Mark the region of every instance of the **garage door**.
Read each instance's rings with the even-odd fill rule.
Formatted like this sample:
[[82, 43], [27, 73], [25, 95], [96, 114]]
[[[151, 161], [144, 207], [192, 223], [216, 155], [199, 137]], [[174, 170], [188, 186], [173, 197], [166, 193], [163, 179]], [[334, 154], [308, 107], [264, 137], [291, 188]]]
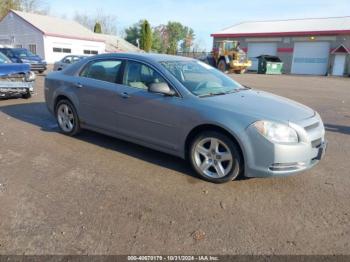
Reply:
[[329, 55], [330, 49], [330, 43], [326, 42], [302, 42], [300, 43], [295, 43], [294, 48], [293, 60], [292, 67], [292, 71], [291, 69], [292, 74], [320, 75], [326, 75], [328, 66]]
[[277, 43], [248, 43], [248, 54], [247, 54], [250, 60], [252, 60], [252, 67], [248, 69], [251, 70], [258, 70], [258, 59], [255, 57], [262, 55], [274, 55], [274, 57], [277, 53]]

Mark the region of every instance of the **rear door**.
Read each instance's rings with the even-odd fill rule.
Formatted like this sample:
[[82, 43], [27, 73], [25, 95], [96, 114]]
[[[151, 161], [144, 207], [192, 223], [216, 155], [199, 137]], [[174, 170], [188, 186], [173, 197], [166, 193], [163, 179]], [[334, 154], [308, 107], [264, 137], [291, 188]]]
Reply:
[[109, 59], [101, 59], [90, 62], [80, 73], [80, 76], [75, 78], [73, 85], [79, 100], [79, 115], [83, 123], [92, 127], [109, 131], [114, 131], [117, 124], [117, 119], [118, 97], [120, 85], [117, 83], [121, 81], [121, 75], [123, 64], [123, 60]]

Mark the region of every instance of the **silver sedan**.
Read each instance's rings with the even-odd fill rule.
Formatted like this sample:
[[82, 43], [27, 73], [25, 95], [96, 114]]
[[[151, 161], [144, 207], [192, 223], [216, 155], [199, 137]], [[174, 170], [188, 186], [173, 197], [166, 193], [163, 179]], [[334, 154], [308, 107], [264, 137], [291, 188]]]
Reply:
[[319, 114], [310, 108], [294, 101], [261, 91], [252, 89], [241, 85], [217, 70], [199, 61], [187, 58], [152, 54], [106, 54], [85, 59], [73, 65], [62, 72], [53, 72], [46, 77], [45, 86], [45, 96], [48, 109], [57, 119], [58, 125], [63, 133], [72, 136], [77, 135], [82, 127], [139, 144], [189, 160], [193, 168], [200, 177], [210, 182], [221, 183], [236, 179], [240, 176], [255, 177], [281, 176], [293, 174], [309, 169], [318, 163], [324, 155], [326, 146], [324, 126]]
[[54, 63], [53, 71], [60, 71], [67, 67], [68, 66], [73, 64], [85, 58], [86, 58], [86, 56], [76, 55], [70, 55], [63, 57], [61, 60]]

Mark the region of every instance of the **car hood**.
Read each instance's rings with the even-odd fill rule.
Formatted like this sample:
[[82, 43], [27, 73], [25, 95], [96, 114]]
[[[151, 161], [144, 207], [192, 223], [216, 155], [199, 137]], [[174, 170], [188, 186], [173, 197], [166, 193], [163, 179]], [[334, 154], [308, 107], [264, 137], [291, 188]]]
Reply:
[[29, 61], [42, 62], [42, 58], [39, 56], [28, 56], [24, 57], [18, 57], [21, 59], [27, 60]]
[[30, 70], [30, 65], [26, 64], [18, 63], [9, 63], [7, 64], [0, 64], [0, 76], [4, 76], [13, 74], [22, 73], [28, 73]]
[[212, 106], [220, 107], [220, 108], [243, 114], [252, 116], [261, 119], [285, 122], [294, 122], [306, 119], [315, 115], [315, 111], [308, 107], [292, 100], [266, 92], [257, 90], [243, 90], [235, 93], [202, 98]]
[[31, 61], [35, 61], [40, 62], [42, 61], [42, 58], [38, 56], [30, 56], [26, 58], [24, 58]]

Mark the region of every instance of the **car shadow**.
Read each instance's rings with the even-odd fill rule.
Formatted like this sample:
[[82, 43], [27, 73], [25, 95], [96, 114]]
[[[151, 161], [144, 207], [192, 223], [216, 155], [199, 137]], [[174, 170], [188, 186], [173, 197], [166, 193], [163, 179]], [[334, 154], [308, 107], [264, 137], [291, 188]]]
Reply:
[[[138, 145], [115, 138], [90, 131], [85, 130], [74, 138], [103, 147], [107, 149], [116, 151], [147, 162], [179, 172], [193, 178], [198, 178], [185, 160]], [[18, 104], [14, 105], [0, 106], [0, 111], [11, 117], [36, 126], [40, 127], [42, 131], [49, 132], [59, 132], [59, 128], [54, 117], [49, 112], [44, 102], [35, 102], [34, 103]], [[202, 181], [198, 179], [190, 179], [190, 183], [196, 183]]]
[[325, 124], [325, 127], [326, 131], [345, 134], [347, 135], [350, 135], [350, 126], [337, 125], [331, 124]]

